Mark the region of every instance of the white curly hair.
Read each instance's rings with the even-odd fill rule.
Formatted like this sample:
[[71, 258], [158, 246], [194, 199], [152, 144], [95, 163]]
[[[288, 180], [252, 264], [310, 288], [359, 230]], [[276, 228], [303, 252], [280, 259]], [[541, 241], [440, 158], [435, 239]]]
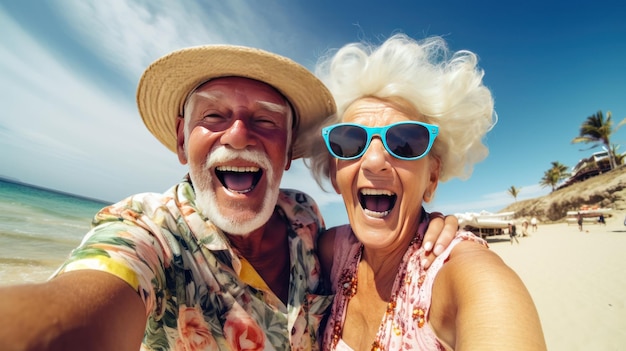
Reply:
[[[474, 53], [464, 50], [451, 53], [442, 37], [431, 37], [417, 41], [403, 34], [395, 34], [378, 47], [367, 43], [351, 43], [320, 59], [314, 72], [327, 86], [333, 95], [337, 106], [337, 113], [326, 120], [323, 126], [342, 122], [342, 116], [351, 103], [362, 98], [371, 97], [387, 101], [400, 99], [409, 103], [426, 118], [426, 123], [438, 125], [440, 129], [439, 133], [429, 155], [441, 160], [440, 181], [444, 182], [454, 177], [466, 179], [471, 175], [475, 163], [482, 161], [489, 153], [482, 141], [485, 135], [497, 122], [492, 95], [489, 89], [483, 85], [484, 71], [477, 66], [478, 58]], [[321, 133], [317, 129], [309, 142], [309, 153], [304, 160], [319, 185], [323, 187], [323, 180], [329, 177], [329, 164], [332, 160], [321, 137]]]

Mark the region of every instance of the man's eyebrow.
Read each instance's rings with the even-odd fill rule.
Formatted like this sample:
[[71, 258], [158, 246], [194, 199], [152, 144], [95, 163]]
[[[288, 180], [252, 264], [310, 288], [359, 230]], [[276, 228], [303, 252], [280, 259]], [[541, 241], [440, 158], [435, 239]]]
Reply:
[[264, 101], [257, 101], [256, 103], [259, 107], [260, 108], [273, 112], [282, 113], [280, 114], [286, 115], [288, 108], [286, 105], [280, 104]]
[[216, 92], [207, 92], [195, 90], [193, 90], [186, 99], [182, 107], [181, 115], [184, 116], [188, 113], [187, 109], [191, 101], [196, 99], [196, 97], [200, 97], [200, 98], [208, 100], [212, 103], [217, 103], [223, 95], [223, 94]]
[[220, 100], [224, 96], [222, 93], [213, 91], [212, 92], [200, 91], [195, 93], [196, 96], [201, 97], [204, 99], [209, 100], [212, 102], [216, 102]]
[[[271, 112], [279, 113], [283, 115], [286, 115], [289, 109], [289, 106], [285, 104], [281, 104], [265, 101], [256, 101], [255, 104], [258, 108]], [[201, 99], [206, 100], [212, 103], [216, 103], [220, 101], [224, 97], [224, 93], [213, 91], [198, 91], [193, 94]], [[186, 106], [191, 98], [185, 103], [185, 107]]]

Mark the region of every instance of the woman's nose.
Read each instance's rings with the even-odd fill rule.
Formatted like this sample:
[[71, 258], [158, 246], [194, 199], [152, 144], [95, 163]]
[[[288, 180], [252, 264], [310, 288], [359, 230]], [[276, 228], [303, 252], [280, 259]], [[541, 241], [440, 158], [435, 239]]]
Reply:
[[374, 172], [387, 169], [387, 158], [389, 155], [384, 146], [380, 138], [376, 137], [373, 137], [368, 148], [362, 157], [362, 167], [369, 170]]

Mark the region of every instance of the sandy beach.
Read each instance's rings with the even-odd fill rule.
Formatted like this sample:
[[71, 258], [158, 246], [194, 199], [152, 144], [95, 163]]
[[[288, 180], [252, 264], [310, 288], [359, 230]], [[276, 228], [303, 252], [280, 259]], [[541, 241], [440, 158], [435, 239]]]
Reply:
[[511, 244], [508, 236], [495, 236], [488, 239], [490, 248], [500, 255], [509, 266], [515, 270], [525, 283], [535, 302], [540, 316], [548, 348], [553, 351], [578, 350], [626, 350], [626, 227], [624, 221], [626, 212], [616, 212], [608, 219], [605, 226], [598, 224], [585, 224], [581, 233], [576, 224], [569, 225], [565, 223], [539, 225], [536, 232], [530, 231], [530, 237], [519, 238], [520, 244], [515, 243]]

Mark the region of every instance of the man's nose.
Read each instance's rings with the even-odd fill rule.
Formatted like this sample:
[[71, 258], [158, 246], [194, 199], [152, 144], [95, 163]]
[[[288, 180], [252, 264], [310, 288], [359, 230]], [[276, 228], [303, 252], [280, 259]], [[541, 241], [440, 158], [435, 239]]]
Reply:
[[255, 140], [245, 122], [240, 119], [236, 119], [231, 125], [228, 129], [226, 129], [220, 140], [222, 144], [231, 146], [236, 149], [244, 149], [249, 146], [256, 144]]

